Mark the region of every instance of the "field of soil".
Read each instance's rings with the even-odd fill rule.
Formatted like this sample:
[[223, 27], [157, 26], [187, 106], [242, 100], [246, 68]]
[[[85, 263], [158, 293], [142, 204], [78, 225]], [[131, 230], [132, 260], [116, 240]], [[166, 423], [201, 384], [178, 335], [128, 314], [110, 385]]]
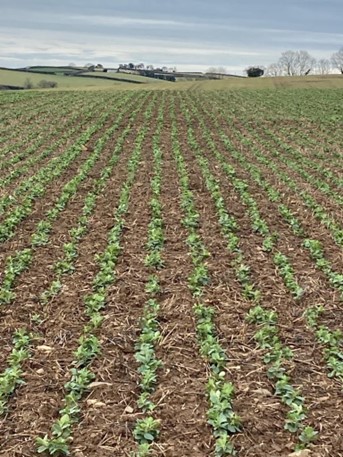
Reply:
[[85, 457], [217, 457], [235, 455], [241, 457], [343, 457], [343, 90], [331, 89], [230, 90], [184, 90], [6, 93], [0, 94], [0, 442], [0, 457], [62, 456]]

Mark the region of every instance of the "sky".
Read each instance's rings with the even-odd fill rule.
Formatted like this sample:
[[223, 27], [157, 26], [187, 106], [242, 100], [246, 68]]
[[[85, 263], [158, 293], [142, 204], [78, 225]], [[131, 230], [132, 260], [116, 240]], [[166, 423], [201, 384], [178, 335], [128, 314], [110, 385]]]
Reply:
[[172, 0], [12, 0], [0, 0], [0, 66], [14, 68], [32, 65], [58, 65], [98, 63], [111, 67], [130, 62], [172, 67], [185, 71], [205, 71], [208, 67], [223, 66], [232, 74], [242, 74], [247, 65], [268, 65], [278, 60], [281, 53], [287, 50], [308, 50], [315, 58], [328, 58], [343, 45], [343, 0]]

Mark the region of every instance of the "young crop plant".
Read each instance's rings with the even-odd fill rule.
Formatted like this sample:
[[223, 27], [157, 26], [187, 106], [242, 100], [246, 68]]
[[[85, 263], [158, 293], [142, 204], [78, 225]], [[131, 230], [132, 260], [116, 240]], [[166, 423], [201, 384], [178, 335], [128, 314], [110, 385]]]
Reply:
[[[29, 157], [22, 166], [18, 167], [10, 172], [0, 183], [0, 187], [6, 188], [11, 182], [30, 170], [32, 166], [42, 161], [46, 158], [50, 156], [70, 138], [72, 137], [77, 130], [74, 125], [78, 125], [77, 122], [80, 118], [80, 113], [75, 106], [74, 109], [76, 114], [72, 116], [68, 116], [68, 113], [64, 113], [65, 117], [68, 121], [57, 128], [57, 130], [53, 130], [46, 136], [38, 137], [33, 145], [26, 149], [24, 153], [20, 153], [7, 162], [8, 164], [13, 163], [13, 159], [16, 159], [15, 163]], [[89, 112], [84, 115], [86, 119], [90, 121], [94, 115], [93, 109], [99, 108], [99, 101], [91, 104]], [[38, 155], [30, 155], [38, 150], [37, 149], [45, 143], [50, 143], [49, 146], [44, 148], [43, 152]], [[52, 142], [50, 142], [51, 138], [58, 138]], [[35, 131], [33, 135], [37, 135]], [[1, 208], [4, 209], [3, 205]]]
[[[4, 221], [0, 226], [0, 242], [4, 242], [14, 236], [16, 227], [24, 219], [32, 212], [34, 203], [37, 197], [44, 195], [45, 191], [45, 187], [48, 183], [62, 174], [68, 167], [82, 152], [86, 144], [94, 134], [104, 126], [107, 119], [110, 115], [111, 111], [101, 116], [97, 123], [86, 130], [73, 145], [62, 154], [49, 163], [46, 167], [40, 169], [38, 173], [23, 183], [18, 189], [19, 195], [24, 194], [27, 189], [28, 191], [22, 202], [16, 206], [10, 214], [5, 217]], [[54, 208], [47, 213], [46, 220], [38, 226], [35, 233], [32, 238], [32, 246], [39, 246], [47, 243], [52, 223], [64, 208], [69, 200], [76, 192], [78, 185], [84, 180], [99, 158], [105, 144], [105, 140], [110, 138], [114, 131], [118, 128], [124, 114], [121, 111], [117, 120], [105, 133], [103, 137], [98, 140], [92, 152], [83, 165], [76, 176], [65, 185], [59, 198], [55, 204]]]
[[30, 357], [30, 347], [32, 340], [32, 336], [24, 329], [15, 331], [13, 338], [13, 348], [8, 358], [8, 366], [3, 373], [0, 374], [0, 417], [5, 413], [8, 400], [19, 385], [24, 384], [23, 376], [24, 372], [21, 365]]
[[[212, 428], [215, 441], [215, 457], [222, 457], [230, 455], [235, 455], [236, 451], [231, 440], [231, 435], [241, 430], [241, 421], [233, 408], [234, 388], [232, 383], [226, 381], [225, 365], [227, 360], [226, 354], [221, 345], [215, 329], [214, 319], [214, 309], [206, 306], [201, 302], [201, 298], [210, 279], [206, 263], [209, 253], [198, 232], [199, 216], [196, 210], [193, 195], [189, 187], [189, 181], [187, 169], [180, 148], [173, 104], [171, 108], [172, 126], [172, 147], [178, 173], [181, 190], [181, 201], [180, 206], [184, 213], [184, 223], [188, 231], [187, 245], [193, 262], [193, 271], [189, 279], [189, 287], [196, 302], [193, 308], [196, 320], [196, 329], [201, 354], [207, 362], [210, 371], [207, 387], [207, 395], [209, 404], [207, 419]], [[235, 221], [223, 210], [222, 201], [216, 182], [209, 179], [208, 183], [211, 187], [212, 191], [217, 197], [217, 210], [221, 214], [223, 223], [230, 234], [236, 229]], [[229, 236], [230, 242], [234, 242], [235, 238]]]
[[325, 309], [323, 305], [316, 305], [305, 310], [304, 317], [306, 318], [307, 324], [314, 332], [317, 340], [320, 345], [324, 346], [324, 355], [327, 365], [330, 370], [328, 376], [337, 379], [342, 383], [343, 381], [343, 332], [339, 329], [332, 331], [326, 326], [320, 324], [320, 316], [324, 313]]
[[[36, 229], [31, 238], [31, 248], [27, 248], [19, 252], [14, 258], [9, 257], [7, 261], [8, 266], [5, 271], [5, 277], [2, 285], [0, 289], [0, 304], [8, 304], [12, 302], [15, 297], [13, 289], [15, 279], [21, 274], [24, 269], [28, 268], [31, 262], [34, 248], [48, 243], [51, 228], [53, 222], [64, 208], [66, 204], [72, 197], [76, 193], [78, 184], [83, 180], [94, 164], [94, 162], [100, 155], [105, 142], [118, 128], [126, 111], [119, 113], [117, 120], [114, 124], [97, 143], [99, 147], [95, 147], [94, 153], [85, 163], [78, 173], [64, 188], [60, 197], [53, 208], [47, 212], [46, 218], [39, 222]], [[74, 272], [74, 263], [77, 256], [77, 244], [85, 233], [91, 213], [95, 208], [95, 199], [101, 192], [104, 188], [113, 168], [119, 160], [121, 149], [125, 138], [128, 134], [130, 130], [130, 123], [118, 139], [117, 147], [115, 149], [108, 168], [104, 170], [99, 180], [95, 185], [95, 190], [87, 194], [82, 214], [79, 220], [78, 226], [70, 231], [72, 239], [70, 243], [65, 243], [63, 247], [65, 256], [54, 265], [54, 269], [57, 277], [52, 282], [48, 288], [41, 294], [41, 300], [44, 305], [52, 298], [58, 294], [62, 288], [61, 275]], [[132, 123], [139, 110], [140, 105], [137, 105], [136, 109], [132, 112], [131, 119]]]
[[[269, 365], [268, 374], [275, 384], [275, 392], [289, 408], [285, 423], [285, 428], [292, 433], [298, 432], [298, 441], [296, 449], [304, 447], [310, 442], [306, 442], [304, 436], [315, 439], [318, 433], [309, 427], [305, 427], [306, 414], [304, 400], [299, 391], [292, 386], [290, 378], [283, 363], [293, 357], [292, 351], [283, 345], [278, 336], [277, 325], [277, 316], [276, 312], [264, 309], [261, 304], [262, 299], [261, 292], [255, 288], [250, 276], [250, 269], [244, 262], [244, 256], [239, 247], [239, 238], [237, 244], [232, 252], [235, 256], [233, 263], [237, 278], [241, 285], [244, 296], [256, 305], [250, 310], [247, 316], [247, 321], [260, 327], [255, 334], [255, 338], [260, 348], [267, 351], [264, 357], [264, 362]], [[189, 126], [189, 138], [192, 137], [190, 144], [193, 148], [195, 156], [205, 179], [206, 184], [214, 202], [220, 201], [220, 189], [214, 186], [215, 181], [211, 174], [207, 160], [202, 159], [201, 151]], [[289, 265], [287, 257], [279, 253], [282, 258], [277, 259], [291, 277], [293, 272]], [[254, 209], [249, 197], [245, 201], [248, 207]], [[184, 113], [189, 125], [191, 125], [189, 114], [184, 109]], [[230, 172], [231, 180], [234, 179], [235, 173], [231, 167]], [[246, 191], [246, 186], [241, 186], [242, 190]], [[218, 218], [222, 226], [223, 222]], [[218, 203], [216, 205], [218, 210]]]
[[136, 404], [145, 416], [137, 420], [133, 431], [133, 435], [138, 445], [135, 457], [148, 457], [151, 453], [151, 447], [158, 437], [160, 432], [160, 421], [152, 416], [156, 406], [150, 397], [156, 388], [158, 371], [163, 362], [156, 357], [155, 348], [161, 338], [159, 327], [158, 317], [160, 306], [158, 302], [158, 295], [161, 289], [158, 274], [160, 269], [164, 267], [162, 256], [164, 245], [164, 226], [162, 216], [162, 206], [160, 200], [163, 156], [160, 147], [160, 138], [163, 125], [163, 120], [165, 97], [163, 97], [158, 114], [156, 130], [153, 137], [153, 167], [154, 175], [151, 181], [151, 189], [152, 195], [150, 201], [151, 220], [148, 226], [148, 240], [146, 245], [147, 253], [144, 264], [153, 272], [147, 280], [145, 290], [148, 297], [143, 309], [143, 315], [140, 321], [140, 334], [135, 347], [135, 358], [138, 364], [140, 394]]
[[286, 256], [280, 252], [276, 252], [274, 256], [274, 261], [280, 272], [285, 284], [289, 291], [293, 294], [294, 298], [299, 299], [303, 296], [304, 291], [299, 285], [295, 277], [294, 271]]
[[[283, 150], [289, 153], [292, 152], [296, 158], [295, 160], [280, 151], [278, 147], [277, 150], [270, 141], [268, 149], [274, 157], [281, 160], [285, 165], [293, 170], [298, 174], [306, 181], [325, 194], [333, 198], [333, 200], [340, 204], [343, 204], [343, 197], [339, 194], [331, 189], [330, 185], [324, 181], [307, 172], [302, 166], [299, 167], [299, 161], [301, 165], [306, 164], [311, 168], [315, 167], [315, 162], [307, 159], [300, 153], [296, 154], [292, 149], [292, 148], [286, 145], [275, 135], [269, 129], [264, 129], [263, 133], [267, 133]], [[254, 128], [254, 130], [248, 127], [248, 129], [254, 137], [257, 137], [258, 133]], [[322, 172], [323, 167], [318, 166], [316, 170]]]
[[[235, 135], [239, 142], [248, 146], [250, 150], [258, 161], [263, 165], [270, 169], [277, 178], [301, 197], [307, 207], [312, 211], [314, 216], [325, 226], [327, 227], [337, 245], [343, 247], [343, 228], [332, 217], [328, 215], [323, 207], [307, 192], [301, 189], [294, 180], [289, 177], [283, 170], [269, 158], [265, 157], [253, 141], [248, 138], [238, 130], [231, 130], [231, 133]], [[219, 122], [217, 116], [215, 117], [209, 112], [205, 110], [207, 114], [215, 124], [218, 129], [222, 142], [230, 154], [241, 163], [242, 166], [250, 172], [253, 178], [258, 184], [262, 186], [269, 196], [271, 201], [279, 201], [281, 197], [280, 193], [269, 185], [266, 180], [261, 178], [261, 173], [255, 165], [246, 159], [246, 156], [233, 147], [231, 141], [224, 132]], [[292, 220], [296, 224], [292, 227], [296, 230], [298, 222], [293, 214]], [[200, 118], [201, 125], [204, 126], [203, 133], [209, 130]], [[193, 104], [190, 109], [197, 110]]]
[[[311, 210], [313, 214], [323, 225], [327, 227], [337, 245], [341, 247], [343, 246], [343, 229], [332, 217], [328, 215], [324, 208], [307, 192], [301, 189], [298, 184], [283, 171], [272, 161], [264, 156], [256, 146], [254, 146], [252, 142], [248, 142], [251, 147], [251, 151], [255, 156], [257, 160], [272, 171], [281, 181], [298, 195], [300, 196], [306, 206]], [[237, 134], [240, 140], [244, 138], [241, 134]]]
[[317, 267], [327, 276], [330, 282], [334, 287], [340, 291], [342, 299], [343, 297], [343, 274], [338, 273], [333, 270], [329, 261], [325, 258], [325, 254], [321, 243], [317, 240], [306, 238], [303, 244], [310, 252], [311, 257], [313, 258], [315, 262]]
[[[143, 419], [139, 419], [137, 422], [133, 433], [136, 440], [140, 445], [140, 452], [142, 456], [142, 451], [147, 452], [149, 448], [147, 446], [157, 439], [158, 435], [159, 435], [160, 421], [155, 419], [150, 416]], [[149, 455], [145, 453], [144, 455]]]
[[8, 304], [12, 302], [15, 298], [15, 294], [13, 290], [14, 283], [16, 279], [23, 271], [27, 269], [30, 264], [32, 257], [32, 253], [30, 249], [24, 249], [13, 256], [8, 257], [5, 268], [2, 283], [0, 289], [0, 305]]
[[[298, 437], [299, 441], [296, 446], [297, 450], [305, 447], [317, 438], [317, 432], [311, 427], [304, 425], [306, 418], [305, 400], [299, 391], [292, 386], [290, 377], [287, 373], [283, 365], [284, 361], [290, 360], [293, 356], [292, 351], [287, 347], [283, 346], [279, 338], [276, 325], [277, 321], [277, 315], [275, 311], [265, 310], [262, 306], [258, 305], [249, 311], [246, 318], [248, 322], [259, 326], [259, 330], [255, 334], [255, 339], [260, 348], [267, 351], [264, 357], [264, 362], [269, 365], [268, 375], [275, 383], [275, 394], [280, 397], [283, 403], [289, 407], [285, 423], [285, 429], [292, 433], [299, 433]], [[304, 439], [306, 435], [308, 440]]]
[[[263, 190], [266, 191], [268, 196], [271, 201], [279, 202], [278, 209], [280, 214], [297, 236], [304, 238], [306, 235], [304, 228], [298, 219], [285, 204], [281, 203], [281, 194], [269, 184], [267, 180], [261, 177], [261, 173], [257, 167], [251, 163], [247, 161], [245, 156], [233, 148], [229, 139], [222, 133], [222, 141], [232, 156], [239, 161], [242, 166], [247, 169], [252, 177]], [[343, 282], [342, 275], [334, 271], [325, 256], [319, 241], [315, 240], [305, 239], [303, 246], [309, 249], [312, 256], [316, 261], [316, 266], [324, 272], [333, 286], [342, 292], [342, 286]], [[244, 193], [241, 197], [249, 209], [248, 213], [252, 221], [253, 227], [259, 227], [264, 229], [258, 231], [264, 237], [263, 248], [266, 252], [271, 252], [276, 244], [278, 237], [276, 233], [270, 234], [266, 223], [262, 219], [262, 225], [260, 225], [260, 218], [256, 204], [247, 191], [246, 186], [242, 186]], [[217, 149], [214, 141], [204, 122], [201, 118], [199, 121], [203, 128], [202, 133], [210, 149], [218, 160], [227, 176], [228, 176], [236, 189], [241, 181], [236, 179], [236, 170], [229, 164], [228, 164], [223, 156]], [[289, 271], [287, 275], [289, 285], [296, 295], [301, 292], [290, 278]], [[343, 236], [340, 236], [340, 231], [336, 228], [336, 241], [343, 240]], [[193, 136], [193, 145], [197, 143]]]
[[[38, 453], [47, 453], [51, 455], [68, 455], [70, 451], [70, 443], [72, 439], [72, 428], [79, 418], [80, 408], [79, 403], [95, 376], [90, 369], [91, 363], [101, 350], [101, 342], [94, 333], [101, 324], [103, 319], [101, 312], [106, 305], [107, 290], [116, 279], [115, 267], [121, 252], [120, 245], [121, 237], [124, 226], [124, 217], [128, 210], [131, 191], [140, 162], [142, 145], [146, 135], [147, 128], [144, 124], [139, 130], [136, 138], [133, 152], [127, 166], [128, 172], [127, 178], [122, 186], [117, 206], [113, 218], [115, 224], [108, 234], [108, 242], [104, 252], [95, 258], [99, 268], [98, 274], [94, 278], [92, 292], [84, 298], [85, 314], [88, 318], [88, 322], [84, 326], [83, 334], [80, 338], [78, 347], [74, 354], [75, 359], [70, 370], [70, 381], [66, 383], [65, 388], [66, 394], [63, 407], [59, 412], [59, 417], [52, 427], [50, 436], [38, 437], [36, 441]], [[148, 108], [156, 101], [154, 97]]]
[[[86, 132], [82, 134], [76, 145], [70, 148], [62, 155], [55, 159], [51, 165], [49, 170], [42, 169], [33, 177], [28, 180], [26, 184], [30, 191], [25, 197], [23, 201], [15, 207], [11, 213], [7, 215], [2, 224], [0, 224], [0, 242], [4, 242], [14, 236], [16, 227], [32, 212], [34, 203], [36, 199], [44, 194], [44, 184], [48, 184], [53, 179], [61, 175], [68, 167], [81, 153], [84, 145], [98, 129], [100, 129], [105, 121], [106, 116], [98, 122], [97, 126], [90, 127]], [[25, 187], [22, 191], [25, 192]]]
[[[81, 144], [83, 137], [82, 135], [78, 140], [75, 140], [74, 146], [66, 150], [62, 157], [54, 157], [47, 165], [43, 167], [34, 175], [20, 183], [12, 193], [11, 199], [5, 196], [0, 200], [0, 213], [1, 213], [10, 206], [16, 204], [19, 197], [24, 197], [29, 191], [34, 192], [33, 196], [43, 195], [44, 189], [42, 186], [42, 182], [46, 180], [52, 172], [54, 176], [58, 176], [58, 171], [54, 168], [59, 167], [60, 160], [65, 161], [67, 156], [75, 152], [77, 144]], [[74, 134], [82, 132], [82, 125], [80, 125], [76, 128], [73, 126], [71, 130], [66, 132], [65, 139], [68, 139], [74, 136]], [[93, 105], [90, 105], [89, 110], [84, 117], [84, 121], [87, 126], [90, 120], [94, 121], [94, 113], [92, 110]], [[56, 149], [63, 143], [62, 138], [61, 138], [50, 148]], [[99, 102], [94, 105], [95, 108], [101, 106], [101, 102]], [[103, 124], [99, 125], [99, 129]], [[88, 134], [84, 137], [88, 138]], [[92, 133], [89, 137], [90, 139]]]

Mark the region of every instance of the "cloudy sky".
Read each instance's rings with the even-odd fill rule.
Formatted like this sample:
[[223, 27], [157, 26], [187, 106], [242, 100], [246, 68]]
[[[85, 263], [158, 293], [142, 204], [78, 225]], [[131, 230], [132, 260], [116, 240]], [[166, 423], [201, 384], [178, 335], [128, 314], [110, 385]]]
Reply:
[[247, 65], [267, 65], [277, 60], [281, 52], [290, 49], [305, 49], [318, 58], [326, 58], [343, 46], [343, 0], [172, 0], [4, 0], [0, 0], [0, 66], [17, 67], [42, 64], [46, 65], [100, 63], [110, 66], [128, 62], [175, 66], [180, 70], [205, 70], [211, 66], [223, 66], [233, 73], [241, 74]]

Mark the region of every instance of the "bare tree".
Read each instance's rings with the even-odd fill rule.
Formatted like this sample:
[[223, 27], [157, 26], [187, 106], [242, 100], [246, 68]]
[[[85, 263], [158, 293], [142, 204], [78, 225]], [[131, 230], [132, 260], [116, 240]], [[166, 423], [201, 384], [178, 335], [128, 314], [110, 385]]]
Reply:
[[316, 61], [315, 58], [310, 55], [307, 51], [301, 50], [294, 53], [296, 54], [295, 59], [295, 74], [298, 75], [308, 75], [315, 65]]
[[293, 51], [289, 50], [282, 53], [278, 63], [282, 69], [282, 72], [288, 76], [292, 76], [295, 75], [295, 69], [296, 53]]
[[322, 75], [329, 74], [331, 69], [331, 63], [329, 59], [322, 58], [324, 59], [318, 59], [316, 66], [316, 73]]
[[266, 70], [266, 76], [271, 76], [273, 77], [282, 76], [283, 72], [282, 66], [277, 62], [270, 65]]
[[24, 83], [24, 89], [33, 89], [34, 87], [33, 83], [32, 82], [29, 78], [26, 78], [25, 82]]
[[279, 76], [283, 75], [290, 76], [295, 76], [308, 75], [313, 69], [316, 61], [307, 51], [303, 50], [295, 51], [289, 50], [282, 53], [277, 63], [271, 64], [267, 70], [267, 75], [272, 76]]
[[343, 47], [339, 49], [339, 51], [335, 53], [331, 56], [331, 60], [334, 67], [337, 68], [343, 75]]
[[206, 70], [206, 73], [215, 73], [226, 74], [227, 72], [226, 68], [222, 66], [217, 66], [219, 67], [211, 67]]

